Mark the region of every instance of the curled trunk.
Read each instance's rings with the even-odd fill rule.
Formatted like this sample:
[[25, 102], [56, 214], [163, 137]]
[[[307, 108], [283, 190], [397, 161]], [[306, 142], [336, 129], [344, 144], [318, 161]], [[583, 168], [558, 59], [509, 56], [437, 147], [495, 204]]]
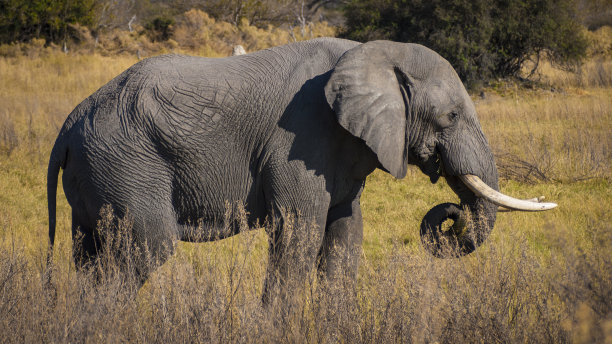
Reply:
[[[472, 252], [484, 242], [489, 235], [493, 227], [496, 217], [495, 206], [485, 201], [478, 201], [473, 205], [460, 205], [452, 203], [443, 203], [434, 207], [426, 214], [421, 223], [420, 233], [423, 246], [429, 253], [438, 258], [452, 258], [464, 256]], [[452, 224], [446, 225], [446, 221], [452, 221]]]
[[[558, 205], [554, 203], [544, 203], [542, 197], [525, 200], [519, 200], [503, 194], [490, 187], [478, 177], [471, 175], [462, 175], [456, 178], [446, 177], [449, 184], [461, 198], [462, 204], [444, 203], [436, 206], [427, 213], [421, 223], [421, 239], [424, 247], [433, 255], [440, 258], [459, 257], [471, 253], [488, 237], [495, 221], [497, 211], [517, 210], [526, 211], [541, 211], [553, 209]], [[447, 220], [453, 221], [452, 226], [444, 226]]]
[[[444, 203], [436, 206], [429, 211], [422, 220], [420, 232], [423, 245], [427, 251], [435, 257], [444, 258], [450, 258], [463, 256], [472, 252], [484, 242], [488, 237], [495, 224], [498, 206], [470, 189], [463, 181], [461, 177], [466, 174], [478, 174], [480, 180], [492, 190], [499, 190], [497, 169], [491, 152], [487, 145], [483, 144], [480, 152], [484, 158], [471, 159], [479, 163], [471, 171], [465, 168], [457, 168], [458, 164], [451, 160], [449, 156], [442, 156], [442, 174], [451, 188], [460, 198], [460, 204]], [[453, 221], [452, 225], [446, 225], [448, 220]]]

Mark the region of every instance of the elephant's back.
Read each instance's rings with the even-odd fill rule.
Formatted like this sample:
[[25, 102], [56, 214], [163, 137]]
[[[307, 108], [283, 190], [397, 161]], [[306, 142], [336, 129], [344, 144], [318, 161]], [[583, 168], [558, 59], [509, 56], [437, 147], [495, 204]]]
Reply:
[[[257, 217], [263, 214], [260, 170], [275, 133], [281, 131], [279, 120], [288, 104], [306, 81], [329, 70], [344, 52], [359, 43], [332, 39], [323, 39], [288, 45], [246, 55], [219, 59], [173, 55], [160, 56], [139, 62], [106, 84], [78, 106], [68, 118], [62, 130], [71, 143], [72, 166], [67, 167], [64, 178], [71, 179], [64, 185], [77, 185], [81, 194], [95, 201], [91, 208], [92, 213], [104, 203], [150, 207], [165, 205], [172, 208], [178, 222], [189, 222], [201, 218], [218, 218], [223, 216], [228, 202], [242, 202], [250, 206], [249, 213]], [[277, 141], [281, 146], [290, 143]]]
[[[121, 125], [153, 130], [151, 124], [163, 128], [163, 123], [156, 123], [155, 119], [163, 114], [177, 116], [196, 116], [201, 123], [209, 119], [213, 122], [225, 113], [239, 111], [232, 108], [232, 104], [240, 102], [236, 95], [248, 103], [267, 101], [283, 106], [282, 101], [275, 99], [293, 95], [290, 89], [283, 88], [283, 81], [297, 88], [314, 75], [329, 71], [342, 54], [360, 43], [336, 38], [320, 38], [284, 45], [244, 55], [224, 58], [211, 58], [171, 54], [148, 58], [132, 66], [99, 89], [75, 108], [65, 121], [62, 131], [67, 131], [78, 121], [89, 121], [93, 130], [107, 131], [119, 129]], [[186, 124], [178, 122], [170, 124], [178, 128]], [[271, 99], [261, 99], [264, 95]]]

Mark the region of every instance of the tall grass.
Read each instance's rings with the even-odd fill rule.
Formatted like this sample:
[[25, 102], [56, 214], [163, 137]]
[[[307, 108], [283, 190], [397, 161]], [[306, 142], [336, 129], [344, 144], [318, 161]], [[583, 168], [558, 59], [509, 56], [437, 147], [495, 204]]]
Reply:
[[612, 87], [612, 60], [600, 57], [592, 59], [583, 64], [576, 66], [571, 70], [558, 69], [553, 66], [547, 61], [542, 62], [539, 68], [537, 76], [539, 81], [549, 85], [554, 88], [574, 88], [597, 87]]
[[44, 288], [43, 277], [38, 269], [31, 267], [19, 246], [6, 248], [0, 252], [0, 326], [3, 342], [30, 342], [35, 341], [68, 342], [92, 341], [115, 342], [389, 342], [567, 342], [589, 343], [609, 338], [612, 321], [609, 317], [612, 305], [612, 264], [609, 259], [609, 249], [612, 242], [611, 229], [608, 224], [595, 223], [596, 246], [585, 248], [566, 240], [568, 228], [549, 228], [559, 236], [551, 242], [554, 253], [546, 260], [531, 249], [525, 234], [519, 232], [501, 233], [497, 240], [470, 256], [460, 260], [440, 260], [397, 244], [387, 247], [388, 256], [383, 264], [374, 264], [365, 257], [356, 286], [341, 278], [335, 285], [318, 285], [314, 275], [298, 288], [292, 289], [293, 302], [273, 302], [267, 307], [261, 305], [261, 280], [265, 272], [265, 261], [258, 246], [263, 239], [263, 232], [246, 231], [224, 244], [207, 244], [200, 249], [183, 251], [159, 271], [138, 293], [129, 275], [117, 273], [115, 255], [102, 255], [95, 266], [78, 274], [67, 264], [58, 264], [54, 271], [52, 292]]
[[612, 147], [612, 137], [609, 132], [612, 127], [612, 88], [603, 88], [577, 92], [557, 93], [545, 92], [521, 92], [502, 98], [496, 97], [477, 101], [478, 112], [484, 129], [497, 156], [502, 177], [523, 182], [549, 181], [568, 182], [597, 178], [603, 178], [609, 181], [611, 177]]
[[[105, 256], [89, 270], [77, 273], [71, 260], [70, 210], [61, 191], [58, 202], [58, 226], [52, 279], [55, 290], [45, 289], [45, 257], [47, 248], [46, 167], [49, 153], [62, 122], [76, 104], [138, 59], [134, 56], [67, 55], [48, 52], [36, 58], [0, 57], [0, 342], [467, 342], [600, 342], [612, 340], [612, 263], [610, 168], [611, 89], [607, 87], [568, 88], [563, 92], [511, 90], [487, 94], [486, 99], [476, 99], [481, 124], [497, 156], [502, 190], [523, 199], [544, 194], [560, 207], [547, 213], [499, 213], [496, 227], [488, 241], [472, 255], [461, 259], [442, 260], [429, 257], [421, 247], [417, 228], [424, 214], [436, 203], [458, 200], [443, 180], [433, 185], [417, 169], [410, 169], [406, 178], [398, 181], [379, 171], [369, 176], [362, 200], [365, 229], [359, 277], [354, 285], [340, 277], [338, 284], [322, 285], [314, 275], [301, 280], [293, 302], [263, 308], [260, 301], [267, 264], [267, 239], [263, 230], [247, 231], [231, 239], [201, 244], [179, 244], [176, 255], [155, 272], [140, 290], [128, 274], [113, 273], [116, 256]], [[102, 279], [95, 268], [107, 267]]]

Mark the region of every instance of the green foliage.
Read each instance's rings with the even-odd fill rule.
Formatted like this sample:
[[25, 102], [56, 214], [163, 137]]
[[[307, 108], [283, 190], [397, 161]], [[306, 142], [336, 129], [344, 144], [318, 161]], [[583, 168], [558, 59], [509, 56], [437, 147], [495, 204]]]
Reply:
[[69, 34], [69, 24], [89, 25], [93, 23], [95, 16], [94, 10], [95, 0], [33, 0], [29, 1], [19, 0], [1, 0], [0, 5], [0, 42], [5, 43], [19, 41], [27, 41], [33, 38], [43, 38], [48, 41], [59, 42], [66, 39]]
[[153, 41], [167, 41], [171, 37], [172, 33], [172, 26], [174, 23], [174, 19], [167, 17], [157, 17], [145, 25], [145, 27], [148, 31]]
[[469, 86], [498, 77], [516, 76], [531, 57], [538, 61], [544, 54], [558, 64], [567, 65], [579, 61], [585, 54], [587, 43], [575, 15], [574, 0], [451, 0], [352, 0], [345, 10], [346, 22], [345, 37], [362, 41], [381, 39], [420, 43], [434, 49], [449, 61]]

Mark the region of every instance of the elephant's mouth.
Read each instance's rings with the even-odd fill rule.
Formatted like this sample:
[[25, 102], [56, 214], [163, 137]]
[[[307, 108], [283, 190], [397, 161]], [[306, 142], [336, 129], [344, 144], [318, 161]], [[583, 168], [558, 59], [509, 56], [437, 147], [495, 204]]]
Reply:
[[435, 184], [444, 173], [442, 159], [439, 153], [434, 152], [425, 158], [421, 158], [420, 163], [416, 165], [420, 168], [423, 173], [429, 177], [432, 184]]

